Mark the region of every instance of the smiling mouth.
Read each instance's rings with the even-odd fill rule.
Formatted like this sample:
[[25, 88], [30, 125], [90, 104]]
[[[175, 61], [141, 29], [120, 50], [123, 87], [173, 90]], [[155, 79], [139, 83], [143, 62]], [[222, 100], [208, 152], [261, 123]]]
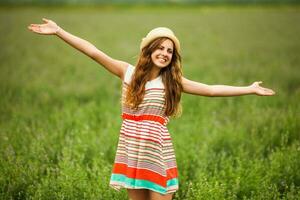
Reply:
[[158, 57], [158, 60], [161, 62], [167, 62], [167, 59], [160, 57]]

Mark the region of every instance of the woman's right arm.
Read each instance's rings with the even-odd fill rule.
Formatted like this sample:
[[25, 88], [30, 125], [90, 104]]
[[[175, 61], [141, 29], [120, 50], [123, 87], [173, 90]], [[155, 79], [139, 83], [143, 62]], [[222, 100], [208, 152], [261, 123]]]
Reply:
[[69, 33], [58, 26], [54, 21], [43, 18], [44, 24], [32, 24], [27, 28], [30, 30], [36, 33], [46, 35], [56, 35], [70, 45], [80, 51], [94, 60], [103, 66], [109, 71], [113, 74], [119, 77], [123, 80], [124, 75], [126, 71], [128, 64], [128, 63], [114, 59], [104, 53], [95, 47], [94, 45], [87, 41]]

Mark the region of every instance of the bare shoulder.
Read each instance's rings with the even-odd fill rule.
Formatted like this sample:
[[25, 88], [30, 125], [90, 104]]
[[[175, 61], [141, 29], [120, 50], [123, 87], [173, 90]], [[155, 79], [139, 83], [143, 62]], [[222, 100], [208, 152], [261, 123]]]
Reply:
[[121, 80], [123, 80], [126, 73], [127, 69], [130, 64], [126, 62], [122, 61], [118, 61], [118, 63], [120, 71], [120, 75], [119, 76]]

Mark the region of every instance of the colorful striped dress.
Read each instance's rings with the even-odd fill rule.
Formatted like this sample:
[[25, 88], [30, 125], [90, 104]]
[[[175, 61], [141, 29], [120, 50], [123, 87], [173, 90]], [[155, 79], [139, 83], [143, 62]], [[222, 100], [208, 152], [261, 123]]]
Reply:
[[[164, 113], [165, 109], [164, 86], [160, 76], [155, 79], [147, 82], [145, 86], [145, 95], [143, 100], [136, 111], [122, 104], [122, 115], [123, 121], [120, 133], [115, 160], [110, 181], [110, 186], [117, 190], [121, 188], [140, 189], [148, 189], [163, 194], [172, 193], [178, 190], [178, 177], [176, 160], [170, 135], [166, 126], [169, 119]], [[129, 64], [123, 82], [122, 99], [123, 103], [125, 99], [126, 90], [130, 81], [135, 68]]]

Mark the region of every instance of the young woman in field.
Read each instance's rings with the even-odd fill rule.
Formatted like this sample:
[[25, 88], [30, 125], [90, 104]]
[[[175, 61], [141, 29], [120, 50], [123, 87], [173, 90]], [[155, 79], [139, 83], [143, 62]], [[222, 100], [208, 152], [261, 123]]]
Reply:
[[252, 94], [269, 96], [276, 93], [270, 89], [264, 88], [259, 85], [263, 82], [260, 81], [244, 87], [240, 87], [221, 85], [209, 85], [189, 80], [183, 77], [181, 67], [180, 45], [179, 41], [170, 29], [161, 27], [151, 30], [142, 41], [140, 45], [140, 54], [137, 63], [135, 67], [123, 61], [117, 60], [110, 57], [98, 49], [90, 43], [67, 32], [61, 28], [54, 22], [43, 18], [44, 24], [32, 24], [27, 28], [36, 33], [46, 35], [56, 35], [67, 43], [88, 56], [103, 66], [114, 75], [118, 76], [123, 81], [122, 102], [122, 116], [123, 120], [114, 164], [110, 181], [110, 185], [115, 189], [126, 188], [130, 199], [135, 200], [171, 200], [174, 192], [178, 190], [177, 167], [175, 156], [170, 136], [166, 126], [171, 116], [175, 116], [180, 114], [180, 101], [182, 92], [191, 94], [211, 97], [228, 96], [234, 96]]

